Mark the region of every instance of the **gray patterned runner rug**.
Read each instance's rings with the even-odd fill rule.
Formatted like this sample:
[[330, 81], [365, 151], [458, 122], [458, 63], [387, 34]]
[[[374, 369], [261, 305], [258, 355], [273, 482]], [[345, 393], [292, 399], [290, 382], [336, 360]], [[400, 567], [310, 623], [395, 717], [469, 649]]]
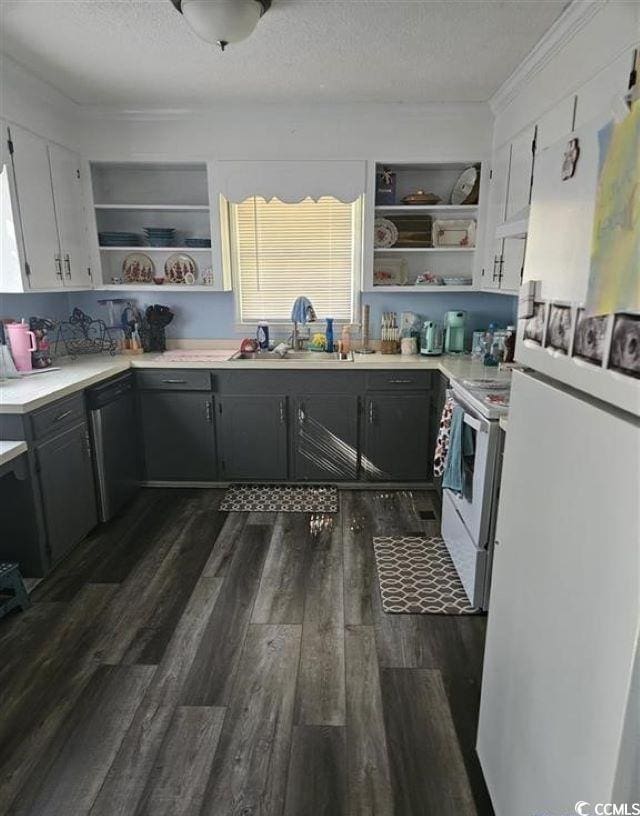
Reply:
[[224, 511], [251, 512], [291, 512], [334, 513], [338, 512], [339, 506], [338, 490], [334, 487], [314, 486], [268, 486], [236, 485], [227, 490], [220, 509]]
[[384, 612], [403, 614], [432, 614], [455, 615], [477, 614], [481, 611], [470, 606], [468, 598], [443, 540], [439, 537], [394, 536], [390, 537], [374, 537], [373, 543]]

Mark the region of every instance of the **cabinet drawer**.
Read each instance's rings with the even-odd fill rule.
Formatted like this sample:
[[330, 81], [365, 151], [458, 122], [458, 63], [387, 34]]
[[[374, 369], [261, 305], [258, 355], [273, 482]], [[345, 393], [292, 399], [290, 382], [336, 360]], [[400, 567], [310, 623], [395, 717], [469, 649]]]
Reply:
[[32, 429], [34, 438], [39, 439], [84, 420], [86, 416], [85, 409], [84, 394], [80, 392], [37, 410], [31, 414]]
[[367, 376], [367, 389], [376, 391], [379, 390], [391, 391], [412, 390], [428, 390], [431, 386], [431, 371], [408, 371], [390, 371], [370, 373]]
[[207, 370], [188, 369], [184, 370], [176, 369], [156, 369], [154, 370], [140, 370], [136, 372], [136, 380], [138, 387], [142, 389], [165, 390], [200, 390], [207, 391], [211, 390], [211, 372]]

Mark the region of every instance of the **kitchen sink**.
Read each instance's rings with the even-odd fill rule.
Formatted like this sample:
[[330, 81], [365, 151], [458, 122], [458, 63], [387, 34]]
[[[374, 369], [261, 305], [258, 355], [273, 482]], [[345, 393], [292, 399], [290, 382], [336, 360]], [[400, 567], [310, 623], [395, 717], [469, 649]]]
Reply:
[[319, 352], [290, 350], [283, 356], [271, 351], [245, 352], [238, 351], [229, 358], [230, 361], [245, 360], [258, 361], [268, 363], [276, 363], [297, 361], [301, 362], [316, 363], [321, 363], [329, 361], [334, 362], [352, 362], [354, 359], [353, 352], [344, 353], [336, 352], [329, 353], [325, 352]]

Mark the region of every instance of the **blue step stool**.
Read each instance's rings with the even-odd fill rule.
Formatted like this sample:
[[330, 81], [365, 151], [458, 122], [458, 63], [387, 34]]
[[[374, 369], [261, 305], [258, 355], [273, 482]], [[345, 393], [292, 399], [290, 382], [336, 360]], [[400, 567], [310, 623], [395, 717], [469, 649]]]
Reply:
[[8, 612], [15, 608], [27, 609], [31, 604], [30, 600], [17, 563], [0, 562], [0, 618], [4, 617]]

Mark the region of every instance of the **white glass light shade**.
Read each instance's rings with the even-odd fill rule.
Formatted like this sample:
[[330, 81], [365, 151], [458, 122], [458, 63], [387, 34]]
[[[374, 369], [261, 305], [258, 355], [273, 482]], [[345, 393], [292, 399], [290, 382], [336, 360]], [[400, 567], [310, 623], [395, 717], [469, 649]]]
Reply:
[[261, 15], [262, 7], [258, 0], [182, 0], [182, 13], [189, 25], [198, 36], [210, 43], [235, 43], [245, 39], [252, 33]]

